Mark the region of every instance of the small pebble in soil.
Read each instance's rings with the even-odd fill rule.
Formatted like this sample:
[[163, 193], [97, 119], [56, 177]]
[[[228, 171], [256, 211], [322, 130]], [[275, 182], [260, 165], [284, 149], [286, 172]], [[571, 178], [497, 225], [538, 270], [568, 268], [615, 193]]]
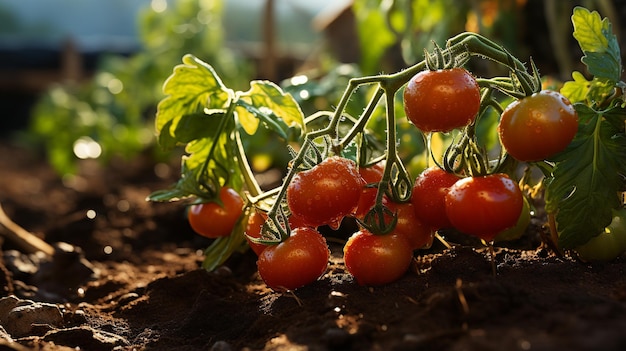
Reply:
[[217, 341], [211, 346], [210, 351], [231, 351], [232, 349], [231, 345], [228, 342], [224, 341]]
[[[13, 337], [22, 337], [31, 334], [35, 331], [39, 333], [44, 333], [52, 328], [59, 327], [63, 324], [63, 316], [58, 306], [53, 304], [48, 303], [36, 302], [28, 300], [20, 300], [13, 296], [0, 298], [0, 312], [2, 312], [0, 319], [5, 326], [8, 333]], [[6, 311], [10, 306], [14, 306], [10, 310]]]

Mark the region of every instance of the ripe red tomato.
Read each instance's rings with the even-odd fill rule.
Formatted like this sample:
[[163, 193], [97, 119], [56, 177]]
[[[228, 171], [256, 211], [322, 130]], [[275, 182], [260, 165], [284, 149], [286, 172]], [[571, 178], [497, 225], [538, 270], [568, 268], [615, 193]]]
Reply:
[[410, 265], [413, 255], [413, 251], [405, 238], [397, 234], [375, 235], [364, 229], [362, 229], [351, 236], [348, 240], [343, 249], [344, 255], [344, 260], [347, 270], [356, 280], [359, 285], [382, 285], [395, 281], [404, 275]]
[[353, 212], [357, 206], [365, 182], [359, 174], [355, 162], [348, 159], [336, 156], [331, 156], [309, 170], [303, 171], [296, 174], [288, 185], [286, 198], [290, 211], [302, 220], [305, 225], [313, 227], [328, 225], [334, 229], [338, 228], [343, 218]]
[[243, 211], [244, 202], [240, 195], [233, 189], [228, 187], [222, 187], [219, 192], [218, 198], [221, 203], [211, 202], [191, 205], [188, 211], [188, 220], [193, 230], [200, 235], [210, 238], [224, 237], [230, 235], [236, 223]]
[[249, 216], [248, 221], [245, 232], [246, 239], [250, 247], [256, 254], [258, 256], [268, 245], [252, 242], [249, 237], [260, 239], [262, 227], [266, 220], [265, 216], [259, 212], [255, 211]]
[[308, 227], [301, 227], [292, 230], [289, 238], [279, 244], [269, 246], [259, 254], [257, 262], [258, 271], [267, 286], [277, 291], [293, 290], [311, 283], [318, 279], [327, 270], [329, 251], [325, 238], [316, 230]]
[[[356, 218], [363, 219], [370, 209], [374, 206], [378, 189], [375, 187], [364, 186], [358, 202], [357, 209], [353, 212]], [[385, 165], [385, 161], [381, 161], [370, 167], [360, 167], [358, 171], [361, 176], [367, 185], [379, 183], [382, 179]]]
[[464, 178], [456, 182], [449, 190], [445, 197], [445, 206], [447, 215], [452, 225], [461, 232], [478, 237], [488, 242], [492, 241], [497, 234], [506, 229], [514, 226], [517, 222], [523, 206], [523, 195], [517, 184], [505, 174], [494, 174], [490, 175]]
[[480, 89], [475, 78], [466, 70], [462, 68], [455, 68], [434, 71], [428, 70], [417, 73], [408, 83], [403, 93], [404, 103], [404, 108], [407, 118], [419, 129], [424, 132], [447, 132], [468, 125], [475, 119], [480, 107]]
[[498, 242], [516, 240], [522, 237], [530, 224], [531, 218], [531, 214], [530, 205], [527, 199], [523, 196], [523, 206], [519, 217], [515, 225], [497, 234], [498, 235], [494, 238], [494, 242]]
[[556, 91], [542, 90], [542, 91], [509, 104], [502, 114], [498, 127], [499, 136], [501, 143], [509, 154], [517, 160], [529, 162], [543, 160], [565, 149], [573, 139], [578, 129], [578, 115], [570, 101]]
[[412, 250], [430, 247], [432, 245], [434, 234], [430, 227], [421, 222], [416, 215], [413, 204], [409, 202], [403, 203], [397, 203], [390, 201], [385, 201], [384, 203], [388, 209], [395, 213], [397, 220], [396, 225], [392, 233], [402, 236], [406, 239]]
[[444, 198], [449, 188], [457, 182], [460, 178], [454, 174], [446, 171], [436, 166], [425, 169], [416, 179], [412, 191], [411, 202], [413, 205], [418, 219], [423, 223], [429, 226], [434, 230], [437, 230], [452, 226], [446, 214]]

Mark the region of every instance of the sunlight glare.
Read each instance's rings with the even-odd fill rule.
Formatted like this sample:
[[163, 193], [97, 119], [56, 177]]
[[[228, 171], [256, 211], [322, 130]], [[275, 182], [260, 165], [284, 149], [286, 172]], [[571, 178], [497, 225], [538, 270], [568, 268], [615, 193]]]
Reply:
[[164, 12], [167, 8], [167, 1], [165, 0], [152, 0], [150, 5], [152, 10], [157, 13], [159, 13]]
[[95, 141], [91, 138], [87, 136], [84, 136], [75, 141], [73, 147], [73, 151], [76, 156], [80, 159], [86, 159], [90, 158], [93, 159], [100, 157], [102, 150], [100, 144]]

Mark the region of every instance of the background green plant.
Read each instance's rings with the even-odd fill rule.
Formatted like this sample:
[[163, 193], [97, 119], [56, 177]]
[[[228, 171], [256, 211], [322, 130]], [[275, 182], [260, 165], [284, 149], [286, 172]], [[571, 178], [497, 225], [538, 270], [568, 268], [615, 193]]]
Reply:
[[224, 80], [233, 86], [248, 83], [252, 71], [243, 60], [225, 47], [221, 15], [224, 3], [220, 0], [182, 0], [169, 3], [169, 7], [164, 12], [157, 12], [150, 8], [145, 8], [139, 20], [141, 51], [128, 57], [108, 55], [102, 59], [93, 78], [84, 83], [70, 82], [55, 86], [46, 92], [34, 108], [28, 136], [33, 142], [42, 145], [50, 162], [60, 174], [75, 172], [77, 158], [71, 151], [76, 140], [87, 137], [100, 145], [102, 153], [99, 159], [107, 163], [112, 157], [119, 156], [130, 159], [146, 149], [151, 149], [155, 142], [153, 118], [157, 104], [163, 97], [162, 86], [164, 81], [171, 72], [174, 61], [178, 62], [185, 53], [192, 52], [219, 69]]

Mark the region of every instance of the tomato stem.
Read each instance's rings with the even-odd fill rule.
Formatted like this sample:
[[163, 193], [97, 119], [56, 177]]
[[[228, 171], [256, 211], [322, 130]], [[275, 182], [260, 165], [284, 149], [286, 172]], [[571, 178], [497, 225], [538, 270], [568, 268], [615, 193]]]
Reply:
[[235, 131], [236, 151], [236, 156], [238, 164], [240, 168], [243, 172], [242, 173], [246, 187], [251, 196], [257, 197], [263, 192], [259, 185], [249, 164], [248, 159], [246, 156], [244, 147], [242, 142], [240, 133], [237, 131]]
[[385, 92], [385, 89], [379, 88], [370, 100], [366, 108], [354, 125], [346, 135], [339, 143], [338, 146], [341, 148], [348, 144], [360, 133], [362, 133], [371, 115]]
[[[208, 197], [212, 198], [216, 197], [220, 186], [222, 186], [217, 179], [209, 179], [212, 181], [212, 185], [207, 184], [204, 177], [208, 177], [208, 166], [219, 143], [218, 142], [219, 137], [224, 131], [226, 129], [229, 122], [234, 121], [234, 112], [236, 105], [233, 100], [232, 95], [229, 99], [229, 105], [227, 111], [223, 116], [215, 132], [215, 142], [212, 143], [206, 158], [205, 158], [198, 174], [198, 183], [204, 187], [205, 191], [209, 192]], [[225, 178], [225, 183], [228, 183], [228, 179], [229, 171], [224, 172]], [[216, 163], [218, 167], [222, 165]]]

